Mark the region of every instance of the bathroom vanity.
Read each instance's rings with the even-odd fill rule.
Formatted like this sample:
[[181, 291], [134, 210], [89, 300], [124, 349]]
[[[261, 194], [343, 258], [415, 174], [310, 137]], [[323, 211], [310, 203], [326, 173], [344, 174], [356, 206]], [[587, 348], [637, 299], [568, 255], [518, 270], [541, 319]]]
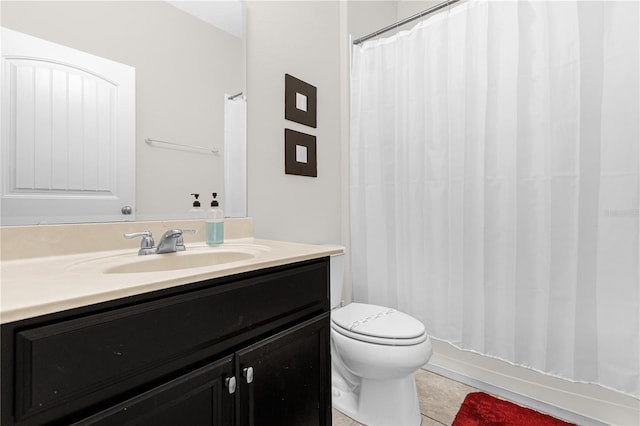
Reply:
[[[45, 313], [11, 321], [5, 319], [18, 315], [8, 308], [2, 326], [2, 425], [60, 424], [237, 425], [331, 425], [329, 302], [329, 252], [317, 246], [298, 245], [260, 240], [261, 247], [271, 247], [260, 256], [211, 267], [144, 273], [117, 273], [94, 277], [101, 286], [123, 281], [128, 282], [122, 289], [139, 288], [126, 296], [114, 298], [112, 293], [96, 296], [95, 303], [84, 304], [78, 299], [71, 308], [56, 311], [55, 304], [30, 308], [32, 313], [40, 311]], [[66, 265], [50, 281], [58, 284], [66, 273], [66, 280], [91, 279], [88, 271]], [[4, 262], [10, 282], [20, 265]], [[15, 282], [3, 283], [3, 296], [20, 298], [7, 287]], [[41, 287], [46, 288], [49, 276], [42, 274]], [[157, 288], [149, 290], [149, 281], [158, 281]], [[109, 262], [120, 262], [117, 255], [110, 254]], [[25, 286], [34, 281], [25, 278]]]

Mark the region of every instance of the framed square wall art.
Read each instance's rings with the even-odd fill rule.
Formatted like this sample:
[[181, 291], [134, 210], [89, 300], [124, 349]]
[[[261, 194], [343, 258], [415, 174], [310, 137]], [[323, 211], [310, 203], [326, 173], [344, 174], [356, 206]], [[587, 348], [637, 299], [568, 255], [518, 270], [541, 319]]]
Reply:
[[285, 129], [285, 173], [290, 174], [313, 177], [317, 177], [316, 137], [289, 129]]
[[285, 119], [315, 128], [317, 125], [316, 119], [317, 97], [317, 88], [288, 74], [285, 74]]

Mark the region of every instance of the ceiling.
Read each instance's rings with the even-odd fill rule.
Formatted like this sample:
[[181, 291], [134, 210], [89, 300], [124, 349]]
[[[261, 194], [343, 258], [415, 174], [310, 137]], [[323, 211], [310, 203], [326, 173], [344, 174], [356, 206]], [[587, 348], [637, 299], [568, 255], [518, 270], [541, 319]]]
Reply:
[[242, 21], [242, 5], [240, 0], [164, 0], [168, 3], [179, 9], [200, 19], [205, 22], [222, 30], [238, 38], [243, 38]]

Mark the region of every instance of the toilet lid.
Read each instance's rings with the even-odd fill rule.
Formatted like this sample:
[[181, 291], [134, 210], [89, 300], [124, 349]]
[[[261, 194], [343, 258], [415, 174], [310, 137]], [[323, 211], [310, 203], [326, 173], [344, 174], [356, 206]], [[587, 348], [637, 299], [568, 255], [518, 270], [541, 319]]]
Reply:
[[414, 318], [404, 313], [382, 306], [356, 303], [352, 303], [344, 307], [337, 309], [332, 312], [332, 323], [350, 334], [366, 336], [382, 339], [415, 339], [425, 335], [425, 329], [423, 324]]

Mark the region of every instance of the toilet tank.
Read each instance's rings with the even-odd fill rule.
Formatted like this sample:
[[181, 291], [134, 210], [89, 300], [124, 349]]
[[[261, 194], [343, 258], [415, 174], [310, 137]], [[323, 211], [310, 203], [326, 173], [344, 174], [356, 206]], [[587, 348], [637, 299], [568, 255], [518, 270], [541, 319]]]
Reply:
[[331, 245], [328, 247], [342, 249], [343, 253], [339, 254], [330, 255], [330, 297], [331, 309], [338, 307], [342, 300], [342, 294], [344, 279], [344, 262], [345, 254], [344, 254], [345, 249], [343, 246]]

